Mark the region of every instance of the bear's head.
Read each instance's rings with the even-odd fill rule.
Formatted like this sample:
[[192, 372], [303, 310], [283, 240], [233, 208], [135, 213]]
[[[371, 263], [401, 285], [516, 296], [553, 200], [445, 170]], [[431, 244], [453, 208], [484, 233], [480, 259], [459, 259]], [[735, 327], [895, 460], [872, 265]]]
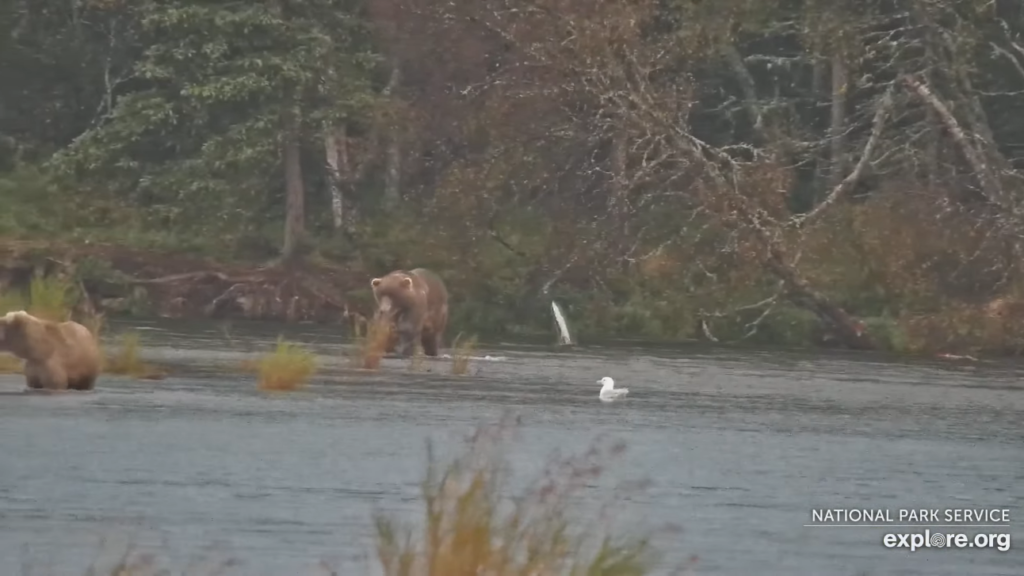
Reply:
[[389, 318], [400, 312], [413, 306], [415, 302], [416, 294], [415, 284], [412, 277], [405, 272], [395, 271], [383, 277], [375, 278], [370, 283], [378, 306], [377, 315]]
[[0, 350], [7, 351], [23, 359], [44, 359], [52, 355], [55, 349], [54, 336], [48, 333], [46, 322], [22, 310], [9, 312], [0, 318]]

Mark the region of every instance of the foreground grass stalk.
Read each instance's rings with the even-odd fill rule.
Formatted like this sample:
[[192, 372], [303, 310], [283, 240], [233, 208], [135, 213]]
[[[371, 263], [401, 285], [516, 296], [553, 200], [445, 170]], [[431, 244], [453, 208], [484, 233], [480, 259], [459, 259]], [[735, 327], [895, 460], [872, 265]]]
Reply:
[[358, 367], [363, 369], [374, 370], [378, 369], [393, 336], [392, 326], [388, 323], [379, 321], [372, 321], [367, 323], [365, 336], [357, 338], [357, 345], [353, 363]]
[[[386, 576], [475, 576], [482, 574], [498, 576], [571, 575], [638, 576], [648, 573], [652, 561], [647, 538], [620, 541], [593, 531], [598, 522], [570, 522], [570, 503], [578, 492], [591, 484], [604, 468], [600, 461], [623, 451], [621, 444], [606, 452], [594, 448], [582, 457], [558, 462], [516, 498], [502, 498], [506, 469], [500, 455], [500, 442], [507, 423], [495, 427], [481, 428], [470, 441], [468, 451], [439, 473], [432, 447], [428, 444], [428, 469], [421, 490], [425, 511], [425, 524], [419, 533], [381, 515], [376, 516], [377, 556]], [[503, 504], [508, 504], [506, 513], [501, 511]]]
[[277, 346], [273, 352], [261, 359], [258, 365], [258, 389], [269, 391], [289, 391], [301, 388], [316, 371], [316, 364], [315, 355], [308, 351], [298, 344], [285, 341], [283, 337], [278, 339]]
[[452, 374], [457, 375], [464, 375], [468, 373], [470, 361], [477, 346], [477, 338], [472, 336], [463, 341], [461, 332], [453, 343], [452, 366]]

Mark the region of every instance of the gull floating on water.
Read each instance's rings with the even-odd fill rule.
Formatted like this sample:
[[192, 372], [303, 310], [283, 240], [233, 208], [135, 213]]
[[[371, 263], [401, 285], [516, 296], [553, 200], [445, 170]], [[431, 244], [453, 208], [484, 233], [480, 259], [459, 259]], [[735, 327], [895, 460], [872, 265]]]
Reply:
[[602, 384], [599, 396], [600, 399], [605, 402], [609, 402], [615, 400], [628, 394], [628, 389], [624, 388], [614, 389], [614, 380], [610, 377], [604, 377], [596, 383]]

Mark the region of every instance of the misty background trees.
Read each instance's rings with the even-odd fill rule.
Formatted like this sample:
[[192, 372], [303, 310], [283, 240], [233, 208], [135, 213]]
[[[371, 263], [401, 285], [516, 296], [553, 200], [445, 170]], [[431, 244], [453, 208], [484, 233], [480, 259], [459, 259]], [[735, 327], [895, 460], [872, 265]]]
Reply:
[[326, 258], [381, 273], [404, 265], [435, 267], [459, 295], [461, 321], [498, 331], [513, 331], [529, 317], [545, 323], [548, 297], [564, 300], [583, 333], [673, 338], [699, 336], [701, 320], [719, 339], [807, 340], [820, 325], [846, 346], [922, 349], [954, 345], [1017, 350], [1012, 306], [1024, 293], [1021, 275], [1024, 173], [1024, 4], [1006, 0], [719, 0], [449, 0], [270, 0], [263, 2], [72, 0], [0, 0], [0, 234], [47, 235], [193, 251], [235, 260]]

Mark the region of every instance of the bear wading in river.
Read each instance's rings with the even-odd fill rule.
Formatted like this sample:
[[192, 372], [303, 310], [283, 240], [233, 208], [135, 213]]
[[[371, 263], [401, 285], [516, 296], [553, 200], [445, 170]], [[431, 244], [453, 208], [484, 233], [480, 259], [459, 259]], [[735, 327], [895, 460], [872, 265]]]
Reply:
[[53, 322], [38, 318], [24, 311], [14, 311], [0, 317], [0, 350], [9, 352], [25, 361], [23, 370], [28, 388], [61, 391], [69, 389], [76, 390], [92, 390], [102, 367], [102, 355], [95, 337], [85, 326], [73, 321]]
[[[371, 285], [377, 305], [375, 320], [392, 326], [397, 333], [397, 354], [406, 357], [412, 355], [416, 342], [421, 344], [425, 355], [437, 357], [448, 318], [448, 293], [442, 280], [430, 270], [418, 268], [408, 272], [399, 270], [372, 280]], [[395, 340], [390, 338], [387, 352], [395, 351]]]

